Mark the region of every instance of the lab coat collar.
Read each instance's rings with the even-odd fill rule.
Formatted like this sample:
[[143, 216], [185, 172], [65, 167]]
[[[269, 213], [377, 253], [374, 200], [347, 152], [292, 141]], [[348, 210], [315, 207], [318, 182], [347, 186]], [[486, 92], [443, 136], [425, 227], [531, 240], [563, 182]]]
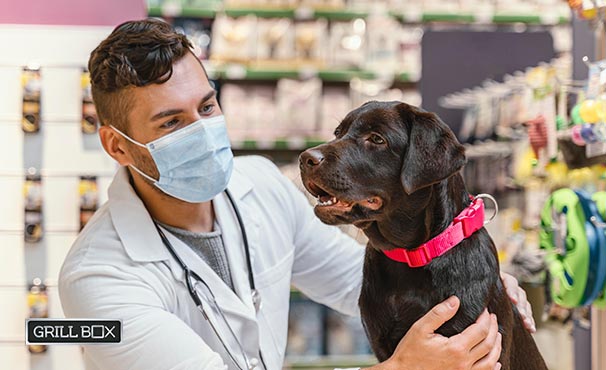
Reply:
[[[171, 258], [170, 254], [162, 242], [151, 217], [130, 183], [130, 176], [126, 167], [121, 167], [117, 172], [108, 190], [110, 215], [117, 233], [129, 257], [135, 262], [149, 262], [162, 261]], [[253, 188], [251, 181], [234, 168], [228, 187], [234, 198], [238, 200], [244, 198]]]

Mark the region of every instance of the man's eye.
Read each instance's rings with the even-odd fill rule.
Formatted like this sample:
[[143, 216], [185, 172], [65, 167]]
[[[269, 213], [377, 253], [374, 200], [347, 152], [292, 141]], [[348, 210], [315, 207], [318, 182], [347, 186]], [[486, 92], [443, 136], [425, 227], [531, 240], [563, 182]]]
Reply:
[[162, 128], [171, 128], [177, 125], [180, 122], [177, 119], [173, 119], [167, 122], [162, 125]]
[[379, 145], [385, 144], [385, 141], [382, 137], [377, 134], [371, 134], [368, 139], [370, 141], [374, 144]]
[[209, 114], [213, 112], [214, 108], [214, 104], [211, 104], [204, 106], [201, 111], [205, 114]]

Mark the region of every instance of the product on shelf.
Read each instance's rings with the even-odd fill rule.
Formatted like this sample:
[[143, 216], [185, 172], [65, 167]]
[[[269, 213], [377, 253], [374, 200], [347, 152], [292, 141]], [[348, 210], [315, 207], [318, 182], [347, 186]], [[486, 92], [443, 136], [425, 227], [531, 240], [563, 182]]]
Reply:
[[294, 26], [292, 20], [287, 18], [271, 18], [269, 19], [259, 19], [257, 28], [258, 32], [256, 54], [256, 62], [262, 66], [267, 65], [271, 66], [277, 63], [285, 65], [279, 62], [290, 61], [294, 59]]
[[359, 18], [349, 22], [333, 22], [330, 27], [329, 46], [329, 63], [332, 68], [361, 68], [364, 64], [366, 45], [366, 20]]
[[[35, 278], [29, 288], [27, 299], [27, 303], [29, 311], [29, 318], [35, 319], [38, 318], [48, 318], [48, 297], [46, 287], [42, 282], [40, 278]], [[31, 344], [28, 347], [29, 352], [33, 354], [43, 353], [47, 351], [47, 345]]]
[[402, 29], [401, 24], [393, 18], [387, 15], [370, 15], [367, 20], [368, 35], [365, 62], [364, 68], [382, 74], [392, 74], [398, 71], [398, 50], [400, 33]]
[[26, 242], [33, 243], [39, 242], [43, 238], [42, 218], [43, 220], [42, 213], [43, 209], [42, 205], [43, 201], [42, 194], [42, 181], [40, 176], [35, 169], [29, 169], [24, 182], [23, 192], [24, 198], [24, 222], [24, 238]]
[[92, 98], [91, 88], [90, 81], [90, 73], [87, 71], [83, 71], [81, 79], [82, 95], [82, 119], [81, 124], [82, 132], [86, 134], [91, 134], [96, 133], [99, 122], [95, 107]]
[[277, 84], [277, 90], [278, 122], [276, 122], [275, 129], [279, 132], [278, 136], [299, 137], [308, 137], [317, 133], [320, 114], [322, 87], [322, 81], [317, 78], [312, 78], [304, 81], [285, 79], [279, 80]]
[[400, 30], [398, 32], [397, 41], [395, 74], [407, 73], [410, 79], [414, 81], [418, 80], [421, 76], [421, 41], [423, 34], [423, 29], [419, 27], [400, 26]]
[[41, 75], [39, 69], [25, 67], [23, 70], [21, 78], [23, 93], [22, 98], [23, 102], [22, 115], [22, 127], [24, 132], [29, 133], [39, 132], [40, 128], [41, 110]]
[[211, 59], [218, 62], [237, 62], [246, 63], [254, 58], [256, 53], [257, 21], [257, 17], [250, 15], [236, 18], [232, 18], [221, 14], [219, 14], [215, 20], [212, 30]]
[[99, 197], [96, 176], [81, 176], [79, 184], [80, 212], [80, 229], [81, 231], [97, 209], [98, 205], [98, 199]]
[[252, 89], [250, 86], [227, 83], [221, 86], [220, 95], [221, 109], [226, 119], [228, 132], [231, 140], [234, 141], [243, 140], [246, 136], [250, 118], [250, 108], [252, 93]]
[[276, 88], [272, 85], [259, 85], [253, 87], [249, 99], [252, 101], [251, 108], [248, 112], [250, 125], [247, 131], [247, 136], [262, 142], [274, 140], [278, 138], [279, 130], [282, 124], [284, 118], [277, 114], [278, 108], [276, 104]]
[[331, 86], [325, 86], [323, 90], [321, 120], [318, 136], [324, 140], [331, 140], [334, 136], [334, 131], [341, 121], [353, 107], [352, 108], [349, 89], [345, 87]]
[[297, 22], [295, 25], [295, 54], [298, 62], [305, 66], [321, 68], [325, 65], [328, 46], [328, 23], [326, 19], [317, 19], [317, 20]]

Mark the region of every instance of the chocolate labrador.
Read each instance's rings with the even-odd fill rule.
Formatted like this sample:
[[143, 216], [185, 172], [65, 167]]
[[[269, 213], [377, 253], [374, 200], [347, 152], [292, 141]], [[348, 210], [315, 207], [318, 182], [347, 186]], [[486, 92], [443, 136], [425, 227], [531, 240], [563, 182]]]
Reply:
[[437, 333], [450, 337], [461, 332], [476, 320], [485, 308], [496, 314], [503, 339], [500, 361], [504, 369], [547, 369], [536, 345], [506, 293], [500, 274], [495, 246], [480, 220], [478, 229], [447, 252], [423, 266], [415, 267], [392, 259], [385, 255], [400, 248], [412, 250], [445, 231], [457, 216], [473, 202], [459, 172], [466, 161], [463, 146], [459, 144], [451, 130], [434, 114], [401, 102], [372, 102], [365, 104], [347, 115], [335, 130], [335, 139], [301, 153], [300, 162], [303, 182], [307, 190], [319, 200], [314, 212], [326, 224], [352, 224], [363, 230], [369, 240], [365, 255], [363, 284], [359, 303], [363, 322], [373, 350], [380, 362], [390, 357], [401, 339], [414, 323], [435, 305], [454, 294], [461, 299], [461, 305], [455, 317], [438, 329]]

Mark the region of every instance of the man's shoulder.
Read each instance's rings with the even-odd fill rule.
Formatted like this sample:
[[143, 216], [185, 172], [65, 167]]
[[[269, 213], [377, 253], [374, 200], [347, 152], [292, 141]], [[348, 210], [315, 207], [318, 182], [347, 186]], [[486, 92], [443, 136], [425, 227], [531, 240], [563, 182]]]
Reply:
[[235, 157], [234, 162], [235, 170], [242, 174], [249, 176], [247, 177], [257, 178], [258, 176], [263, 174], [273, 176], [280, 176], [280, 171], [276, 164], [269, 159], [265, 157], [258, 155], [250, 155], [248, 156], [241, 156]]
[[235, 176], [232, 176], [232, 181], [238, 183], [233, 185], [241, 185], [242, 180], [247, 181], [254, 187], [255, 191], [267, 192], [274, 193], [283, 191], [285, 185], [289, 180], [281, 172], [277, 165], [267, 158], [260, 156], [242, 156], [235, 158], [234, 167]]
[[110, 263], [124, 262], [129, 258], [126, 253], [112, 222], [108, 202], [98, 210], [75, 240], [65, 258], [59, 276], [60, 281], [66, 279], [69, 275], [78, 273], [90, 268], [106, 265]]

